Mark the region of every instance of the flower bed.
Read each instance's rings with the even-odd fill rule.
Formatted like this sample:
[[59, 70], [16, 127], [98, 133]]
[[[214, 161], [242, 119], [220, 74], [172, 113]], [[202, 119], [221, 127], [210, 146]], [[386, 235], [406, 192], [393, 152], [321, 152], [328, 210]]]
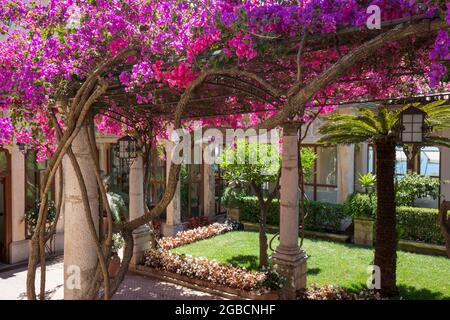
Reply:
[[160, 239], [159, 243], [161, 247], [168, 250], [171, 249], [198, 241], [213, 237], [233, 230], [236, 228], [236, 222], [228, 220], [224, 224], [216, 223], [206, 226], [179, 232], [177, 233], [175, 237], [165, 237]]
[[314, 285], [309, 288], [300, 291], [299, 296], [298, 294], [297, 299], [302, 300], [381, 300], [381, 296], [377, 293], [373, 291], [369, 290], [365, 290], [358, 293], [353, 293], [346, 289], [342, 288], [332, 285], [327, 285], [320, 287]]
[[202, 257], [194, 257], [172, 253], [164, 249], [146, 251], [144, 262], [145, 266], [186, 276], [190, 278], [205, 280], [215, 284], [237, 289], [249, 291], [265, 290], [260, 286], [266, 278], [266, 273], [254, 271], [249, 271], [245, 269], [224, 265], [214, 260], [209, 260]]

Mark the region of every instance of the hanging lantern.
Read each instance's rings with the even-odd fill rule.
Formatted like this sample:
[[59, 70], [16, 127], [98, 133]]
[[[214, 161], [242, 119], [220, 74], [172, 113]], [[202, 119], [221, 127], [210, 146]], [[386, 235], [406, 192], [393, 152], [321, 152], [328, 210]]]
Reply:
[[424, 142], [425, 135], [428, 130], [425, 121], [427, 113], [416, 107], [412, 106], [405, 110], [400, 113], [400, 141], [404, 144], [419, 144]]

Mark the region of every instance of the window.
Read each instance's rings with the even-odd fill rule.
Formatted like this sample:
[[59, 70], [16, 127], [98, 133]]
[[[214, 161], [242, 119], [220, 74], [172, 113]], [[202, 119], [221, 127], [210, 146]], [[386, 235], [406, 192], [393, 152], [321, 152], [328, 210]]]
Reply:
[[[403, 150], [402, 146], [397, 146], [396, 149], [396, 154], [395, 173], [397, 177], [400, 177], [406, 174], [408, 165], [407, 157]], [[374, 149], [374, 147], [370, 145], [368, 149], [368, 172], [373, 173], [371, 174], [376, 174], [376, 157]]]
[[311, 173], [307, 175], [305, 186], [305, 192], [308, 198], [308, 199], [317, 201], [333, 203], [337, 203], [337, 147], [335, 146], [326, 147], [313, 145], [306, 147], [313, 149], [317, 156]]
[[440, 150], [436, 147], [425, 147], [421, 149], [419, 157], [420, 165], [420, 174], [425, 176], [429, 176], [439, 178], [440, 176]]
[[221, 205], [221, 198], [225, 189], [226, 183], [222, 175], [222, 170], [219, 165], [215, 164], [213, 164], [215, 175], [215, 214], [217, 215], [223, 213], [223, 209]]
[[181, 186], [181, 217], [183, 221], [185, 221], [190, 218], [199, 216], [203, 213], [201, 212], [202, 196], [202, 165], [198, 164], [191, 164], [189, 165], [182, 165], [181, 170], [180, 176]]
[[129, 167], [128, 162], [120, 159], [117, 154], [114, 144], [113, 147], [109, 148], [108, 153], [108, 162], [109, 166], [108, 170], [109, 174], [109, 190], [115, 192], [120, 192], [128, 195], [129, 191]]
[[[417, 155], [410, 163], [410, 167], [412, 171], [424, 176], [428, 176], [439, 179], [440, 175], [440, 152], [438, 147], [422, 147]], [[396, 149], [396, 158], [395, 171], [397, 180], [407, 173], [408, 167], [408, 161], [402, 147], [398, 146]], [[439, 199], [424, 198], [416, 200], [416, 206], [421, 207], [437, 208], [439, 205]], [[369, 172], [375, 174], [376, 163], [375, 160], [375, 154], [372, 146], [369, 146], [368, 166]]]
[[[413, 159], [411, 166], [412, 167], [412, 171], [420, 174], [425, 176], [429, 176], [439, 178], [440, 174], [440, 153], [439, 148], [435, 147], [422, 147], [418, 155], [418, 159]], [[407, 164], [408, 161], [402, 147], [398, 146], [396, 149], [396, 157], [395, 172], [398, 178], [402, 176], [402, 175], [406, 174], [408, 165]], [[369, 146], [368, 163], [368, 171], [375, 174], [376, 161], [376, 157], [374, 151], [373, 146]]]
[[396, 154], [395, 173], [396, 177], [400, 177], [406, 174], [408, 170], [408, 160], [406, 155], [404, 152], [402, 147], [397, 146], [396, 149]]

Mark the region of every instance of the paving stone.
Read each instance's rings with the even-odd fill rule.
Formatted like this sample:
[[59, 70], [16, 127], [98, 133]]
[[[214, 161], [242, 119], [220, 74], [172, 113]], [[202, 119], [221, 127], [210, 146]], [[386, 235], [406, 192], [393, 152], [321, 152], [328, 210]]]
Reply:
[[[112, 300], [219, 300], [224, 298], [199, 291], [193, 290], [182, 286], [135, 274], [129, 273], [126, 276], [121, 286]], [[26, 300], [26, 281], [27, 267], [21, 267], [10, 271], [0, 272], [0, 300]], [[47, 275], [47, 299], [57, 300], [63, 298], [64, 291], [63, 288], [63, 262], [61, 257], [48, 263], [46, 277]], [[36, 288], [39, 289], [40, 273], [38, 268], [36, 279]]]

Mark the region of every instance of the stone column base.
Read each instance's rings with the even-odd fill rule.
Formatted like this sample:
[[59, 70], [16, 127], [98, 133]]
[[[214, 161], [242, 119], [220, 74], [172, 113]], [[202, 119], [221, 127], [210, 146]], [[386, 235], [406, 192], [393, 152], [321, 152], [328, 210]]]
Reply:
[[273, 254], [272, 258], [275, 270], [281, 275], [286, 278], [284, 285], [281, 291], [281, 299], [286, 300], [292, 300], [296, 299], [296, 293], [298, 290], [306, 288], [307, 259], [308, 258], [304, 251], [297, 248], [284, 248], [279, 246]]
[[129, 266], [130, 270], [134, 270], [137, 265], [141, 264], [145, 251], [151, 248], [151, 231], [149, 226], [145, 225], [140, 227], [133, 231], [134, 246], [133, 249], [133, 255]]
[[9, 263], [13, 264], [26, 261], [28, 260], [29, 252], [29, 248], [30, 240], [21, 240], [19, 241], [15, 241], [10, 243], [10, 247], [9, 248], [10, 252], [10, 256]]
[[175, 236], [178, 232], [185, 230], [185, 228], [184, 224], [180, 223], [182, 224], [169, 225], [165, 223], [162, 223], [161, 228], [161, 232], [164, 237], [171, 237]]

